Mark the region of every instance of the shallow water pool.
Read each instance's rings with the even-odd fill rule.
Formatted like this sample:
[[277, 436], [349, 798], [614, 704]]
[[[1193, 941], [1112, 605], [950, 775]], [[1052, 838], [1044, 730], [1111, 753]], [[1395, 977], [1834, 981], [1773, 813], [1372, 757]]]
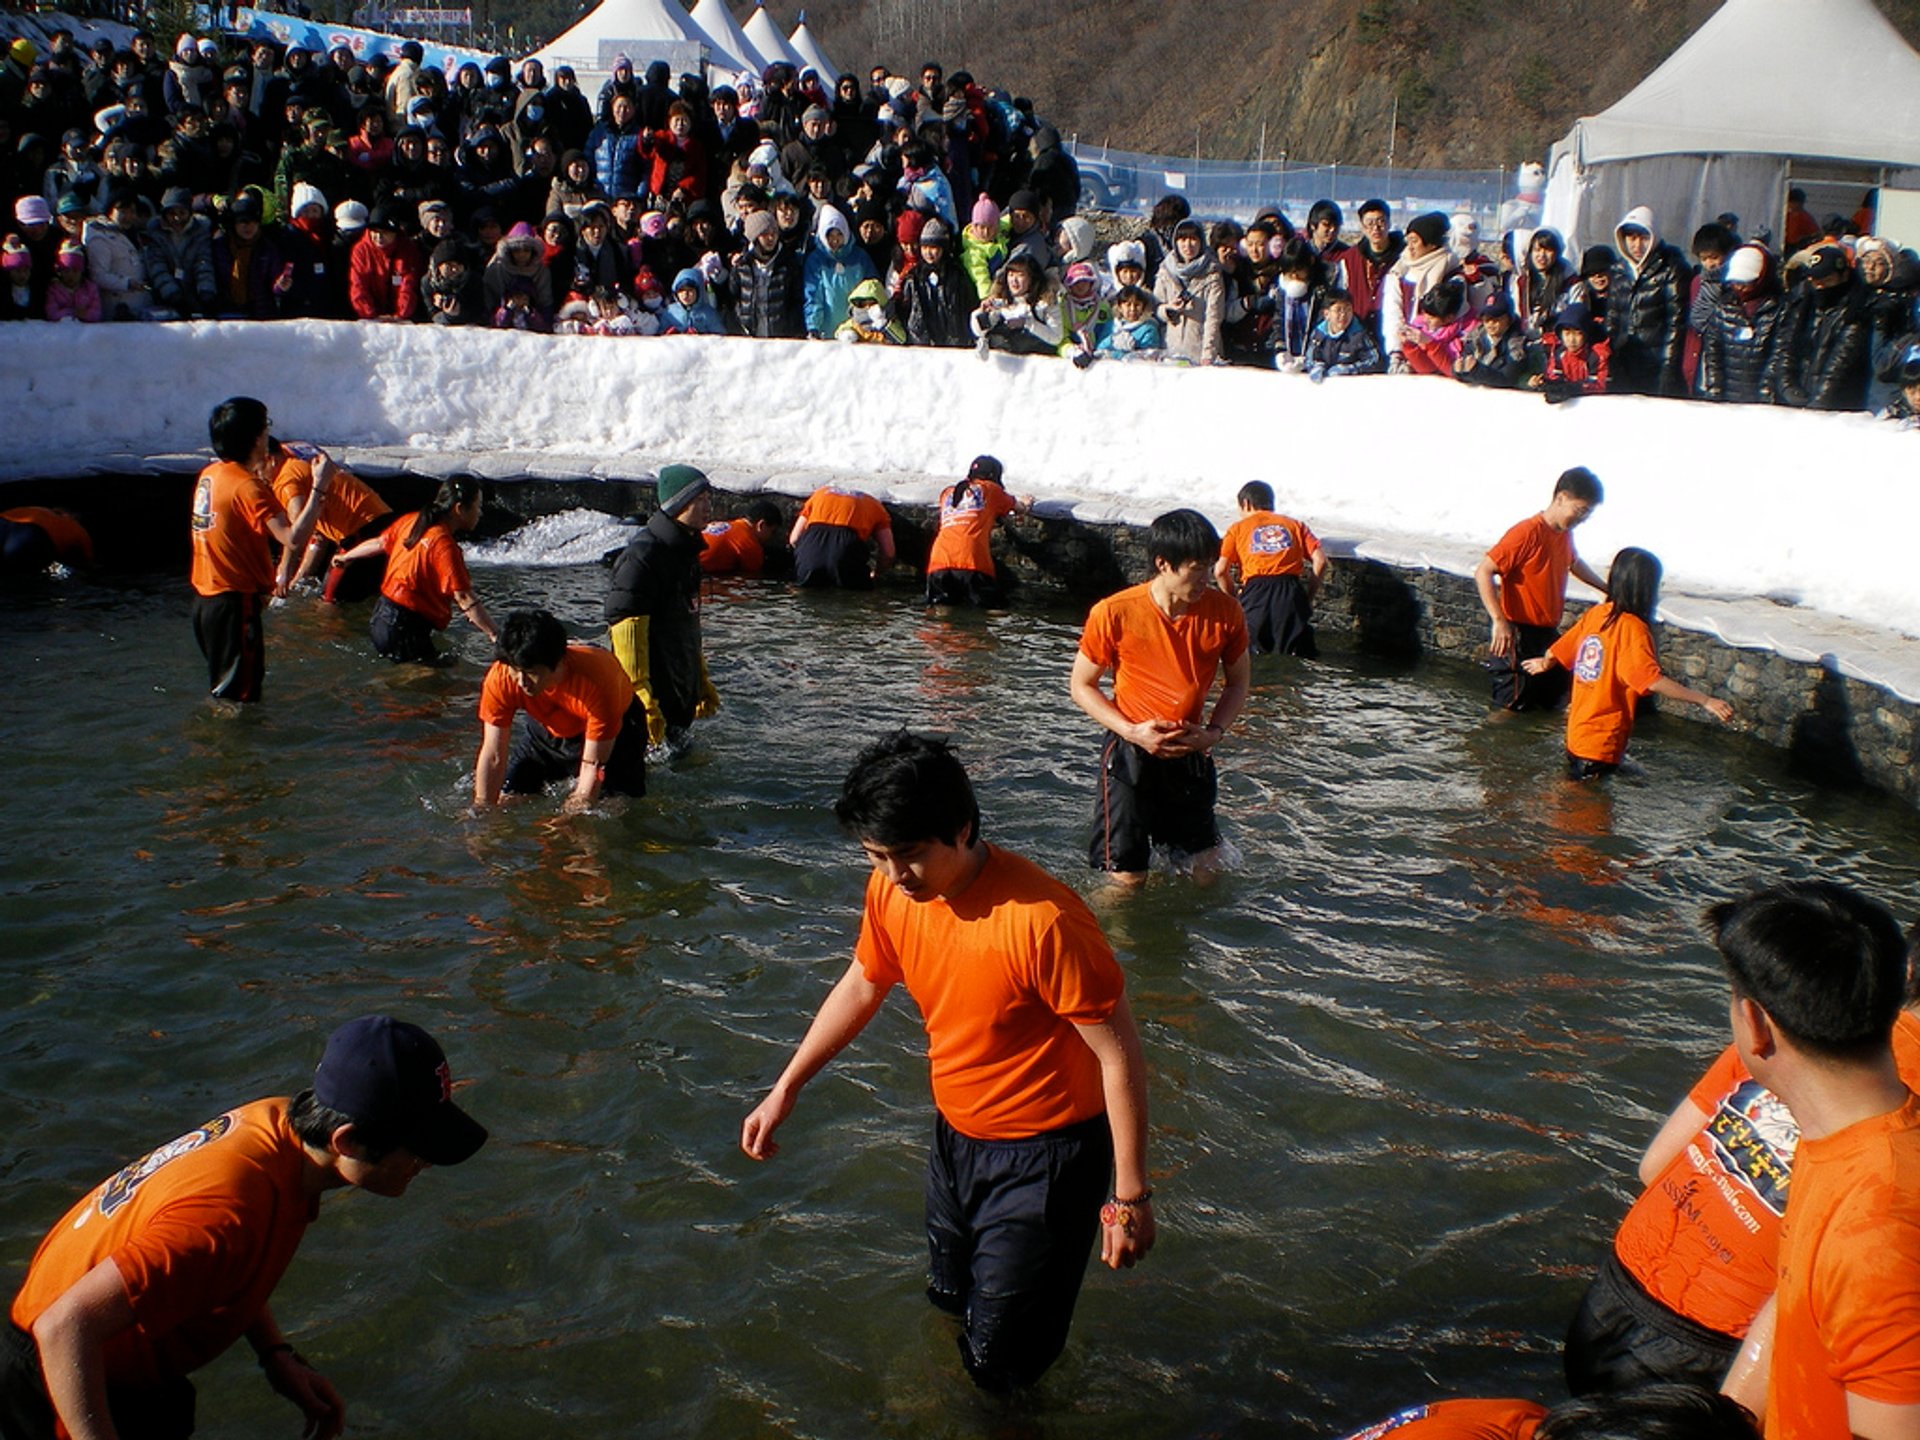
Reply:
[[[957, 736], [981, 794], [988, 834], [1093, 892], [1082, 858], [1098, 736], [1065, 695], [1078, 613], [927, 618], [905, 594], [806, 596], [744, 581], [714, 588], [705, 623], [725, 710], [646, 801], [569, 821], [554, 801], [465, 816], [484, 642], [456, 629], [461, 665], [441, 673], [393, 669], [369, 655], [364, 613], [295, 602], [270, 616], [267, 704], [235, 719], [207, 707], [184, 584], [169, 575], [0, 599], [6, 705], [0, 1048], [0, 1251], [10, 1292], [40, 1234], [80, 1192], [123, 1162], [236, 1101], [299, 1086], [327, 1029], [359, 1012], [391, 1009], [438, 1033], [494, 1141], [467, 1167], [425, 1176], [404, 1199], [332, 1195], [275, 1301], [281, 1323], [348, 1398], [350, 1434], [736, 1436], [1326, 1436], [1435, 1394], [1557, 1394], [1559, 1332], [1630, 1193], [1637, 1152], [1722, 1042], [1724, 991], [1696, 914], [1755, 879], [1816, 875], [1858, 883], [1912, 916], [1917, 818], [1892, 803], [1812, 791], [1763, 749], [1692, 724], [1643, 724], [1632, 772], [1599, 789], [1563, 785], [1557, 722], [1490, 723], [1474, 673], [1450, 664], [1258, 661], [1254, 701], [1223, 755], [1222, 812], [1242, 865], [1209, 891], [1167, 877], [1100, 911], [1127, 972], [1150, 1063], [1159, 1248], [1137, 1272], [1090, 1274], [1067, 1357], [1013, 1410], [976, 1399], [921, 1288], [920, 1173], [930, 1118], [917, 1017], [904, 993], [804, 1097], [767, 1166], [739, 1154], [737, 1130], [850, 953], [865, 871], [825, 809], [857, 745], [900, 722]], [[580, 635], [596, 633], [603, 571], [512, 563], [475, 570], [488, 605], [547, 603]], [[292, 1434], [296, 1419], [240, 1353], [202, 1373], [203, 1435]]]

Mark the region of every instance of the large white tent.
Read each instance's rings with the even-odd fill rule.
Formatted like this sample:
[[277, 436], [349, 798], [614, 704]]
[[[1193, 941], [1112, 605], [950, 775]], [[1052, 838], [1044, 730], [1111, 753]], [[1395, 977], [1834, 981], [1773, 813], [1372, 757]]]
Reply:
[[557, 64], [572, 65], [584, 90], [589, 88], [589, 78], [602, 78], [611, 73], [614, 55], [626, 52], [640, 71], [653, 59], [663, 59], [677, 72], [699, 72], [702, 60], [738, 69], [742, 61], [713, 39], [673, 0], [604, 0], [571, 28], [534, 53], [550, 74]]
[[818, 72], [824, 85], [831, 90], [840, 71], [826, 54], [808, 26], [805, 12], [801, 10], [796, 28], [788, 40], [789, 45], [803, 60], [802, 68], [813, 68]]
[[735, 71], [750, 70], [757, 76], [763, 71], [768, 62], [738, 24], [724, 0], [699, 0], [692, 8], [691, 17], [717, 45], [725, 48], [734, 63], [726, 64], [716, 56], [715, 64]]
[[1800, 174], [1845, 178], [1859, 188], [1880, 183], [1906, 188], [1920, 181], [1920, 58], [1869, 0], [1731, 0], [1630, 94], [1600, 115], [1582, 118], [1551, 152], [1542, 223], [1562, 231], [1574, 247], [1610, 242], [1616, 222], [1634, 205], [1651, 205], [1663, 234], [1684, 247], [1696, 226], [1728, 210], [1742, 217], [1747, 232], [1778, 231], [1790, 179]]
[[807, 62], [793, 50], [778, 27], [762, 5], [756, 4], [755, 11], [743, 28], [744, 33], [769, 63], [780, 60], [793, 64], [797, 70], [805, 68]]

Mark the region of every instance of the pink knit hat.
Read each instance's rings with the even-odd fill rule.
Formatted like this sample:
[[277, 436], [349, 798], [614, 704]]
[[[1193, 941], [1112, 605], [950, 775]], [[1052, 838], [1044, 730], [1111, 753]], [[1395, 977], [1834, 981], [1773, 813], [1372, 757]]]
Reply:
[[982, 194], [976, 201], [971, 214], [971, 223], [988, 229], [997, 228], [1001, 219], [1001, 209], [989, 196]]

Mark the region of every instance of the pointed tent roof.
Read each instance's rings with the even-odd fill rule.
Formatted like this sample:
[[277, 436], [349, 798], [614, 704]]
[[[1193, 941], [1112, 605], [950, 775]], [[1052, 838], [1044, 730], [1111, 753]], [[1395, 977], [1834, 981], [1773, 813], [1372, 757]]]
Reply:
[[674, 0], [604, 0], [571, 28], [533, 53], [546, 63], [555, 58], [596, 56], [601, 40], [680, 42], [704, 46], [719, 64], [725, 51]]
[[823, 82], [830, 89], [840, 72], [817, 42], [806, 21], [806, 15], [803, 10], [799, 15], [797, 27], [789, 39], [789, 47], [802, 57], [802, 69], [811, 67], [819, 73]]
[[726, 65], [716, 53], [714, 63], [733, 70], [750, 70], [756, 75], [762, 72], [768, 63], [734, 19], [724, 0], [699, 0], [692, 8], [691, 17], [718, 46], [725, 49], [734, 63]]
[[777, 60], [783, 60], [794, 65], [796, 69], [805, 68], [807, 62], [793, 51], [763, 5], [756, 4], [754, 13], [742, 30], [746, 37], [770, 64]]
[[1920, 166], [1920, 54], [1916, 54], [1870, 0], [1729, 0], [1686, 43], [1624, 98], [1600, 115], [1580, 119], [1554, 152], [1555, 160], [1570, 150], [1582, 165], [1659, 154], [1758, 154]]

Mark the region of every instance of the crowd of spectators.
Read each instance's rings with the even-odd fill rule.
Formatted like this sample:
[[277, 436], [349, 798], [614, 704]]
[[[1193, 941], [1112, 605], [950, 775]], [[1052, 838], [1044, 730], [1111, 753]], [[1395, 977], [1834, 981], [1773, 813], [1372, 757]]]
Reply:
[[86, 321], [311, 318], [494, 327], [598, 335], [704, 333], [976, 348], [1073, 358], [1270, 367], [1320, 379], [1389, 371], [1540, 391], [1551, 401], [1604, 391], [1886, 413], [1911, 424], [1920, 405], [1920, 258], [1869, 233], [1873, 213], [1816, 220], [1796, 198], [1782, 221], [1783, 250], [1742, 234], [1732, 215], [1698, 229], [1683, 253], [1643, 205], [1622, 216], [1612, 241], [1573, 255], [1552, 229], [1513, 229], [1485, 248], [1471, 215], [1424, 212], [1396, 228], [1387, 202], [1368, 200], [1352, 219], [1322, 199], [1297, 230], [1282, 211], [1205, 223], [1176, 195], [1161, 199], [1140, 236], [1107, 244], [1082, 214], [1076, 164], [1029, 104], [928, 63], [914, 80], [875, 66], [866, 82], [773, 65], [758, 79], [714, 86], [654, 62], [641, 76], [624, 57], [592, 97], [569, 68], [497, 59], [443, 75], [412, 41], [373, 59], [181, 35], [168, 56], [142, 31], [124, 48], [12, 40], [0, 65], [0, 176], [14, 224], [0, 241], [0, 318]]

